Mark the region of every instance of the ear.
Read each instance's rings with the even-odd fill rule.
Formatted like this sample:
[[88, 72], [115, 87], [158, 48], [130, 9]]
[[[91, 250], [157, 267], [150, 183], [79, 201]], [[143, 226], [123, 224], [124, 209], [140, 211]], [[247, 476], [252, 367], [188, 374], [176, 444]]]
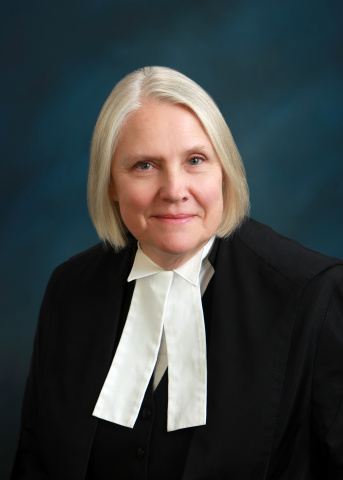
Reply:
[[114, 182], [111, 175], [109, 186], [109, 194], [111, 198], [113, 201], [118, 202], [117, 190]]

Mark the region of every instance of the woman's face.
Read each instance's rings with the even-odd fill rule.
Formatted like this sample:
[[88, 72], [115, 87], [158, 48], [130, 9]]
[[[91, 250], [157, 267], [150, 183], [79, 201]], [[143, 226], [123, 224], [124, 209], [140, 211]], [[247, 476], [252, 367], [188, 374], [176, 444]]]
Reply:
[[222, 183], [222, 171], [220, 162], [212, 145], [199, 120], [185, 107], [150, 100], [130, 116], [123, 127], [113, 161], [111, 172], [110, 194], [112, 199], [119, 203], [120, 212], [125, 225], [139, 242], [144, 253], [164, 269], [172, 269], [184, 263], [199, 251], [214, 234], [220, 222], [223, 210]]

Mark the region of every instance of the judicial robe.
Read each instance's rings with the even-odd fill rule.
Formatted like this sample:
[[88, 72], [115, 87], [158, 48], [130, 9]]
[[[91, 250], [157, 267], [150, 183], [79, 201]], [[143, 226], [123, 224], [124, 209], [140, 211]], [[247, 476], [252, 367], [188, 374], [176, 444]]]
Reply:
[[[134, 286], [126, 281], [133, 263], [136, 247], [134, 242], [118, 253], [100, 244], [74, 257], [57, 268], [50, 279], [41, 308], [23, 406], [21, 431], [12, 479], [43, 480], [128, 479], [245, 480], [284, 480], [343, 479], [343, 262], [306, 249], [296, 242], [281, 236], [265, 226], [250, 219], [229, 239], [217, 239], [209, 257], [215, 271], [203, 298], [207, 340], [208, 392], [206, 426], [166, 433], [167, 373], [153, 396], [149, 385], [136, 426], [132, 430], [93, 417], [92, 413], [113, 358], [127, 314]], [[96, 466], [102, 464], [101, 454], [113, 455], [113, 462], [105, 458], [103, 465], [111, 465], [96, 476]], [[175, 457], [176, 470], [169, 475], [165, 474]]]

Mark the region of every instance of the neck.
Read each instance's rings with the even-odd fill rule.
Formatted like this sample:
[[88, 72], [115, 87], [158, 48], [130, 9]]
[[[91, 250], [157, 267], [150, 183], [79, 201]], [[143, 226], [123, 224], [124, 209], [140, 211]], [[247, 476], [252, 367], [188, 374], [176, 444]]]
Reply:
[[186, 254], [173, 254], [161, 252], [157, 254], [153, 251], [148, 250], [144, 247], [141, 246], [143, 253], [148, 257], [155, 263], [162, 268], [167, 271], [175, 270], [175, 269], [180, 267], [188, 261], [200, 251], [204, 246], [207, 242], [195, 250]]

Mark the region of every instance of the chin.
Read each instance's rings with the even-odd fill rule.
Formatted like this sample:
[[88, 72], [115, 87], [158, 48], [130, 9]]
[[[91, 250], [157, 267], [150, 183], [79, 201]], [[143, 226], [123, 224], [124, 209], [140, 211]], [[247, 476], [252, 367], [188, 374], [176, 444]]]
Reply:
[[181, 255], [192, 255], [196, 253], [207, 241], [196, 243], [192, 242], [188, 242], [184, 240], [173, 239], [173, 241], [163, 242], [157, 247], [157, 251], [158, 250], [163, 253], [176, 256]]

